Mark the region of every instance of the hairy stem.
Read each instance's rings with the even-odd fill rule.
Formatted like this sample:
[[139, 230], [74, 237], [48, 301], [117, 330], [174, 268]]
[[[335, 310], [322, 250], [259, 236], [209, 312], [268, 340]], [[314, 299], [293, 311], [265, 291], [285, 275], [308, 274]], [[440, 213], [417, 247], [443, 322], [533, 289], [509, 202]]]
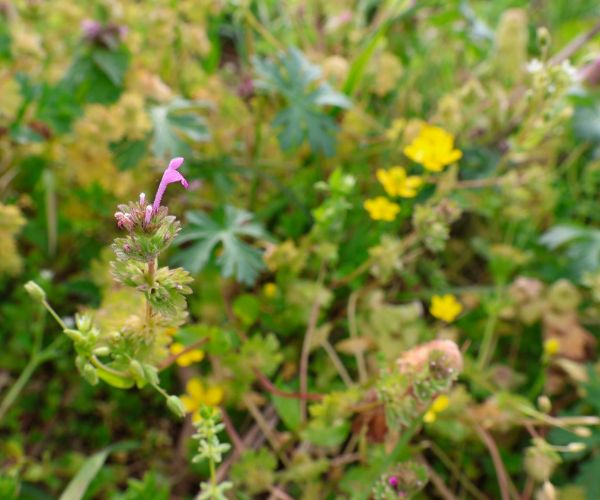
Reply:
[[[307, 393], [308, 377], [308, 364], [313, 335], [316, 329], [320, 308], [320, 303], [321, 295], [317, 292], [310, 311], [307, 328], [304, 338], [301, 355], [300, 364], [300, 393]], [[307, 416], [306, 412], [307, 408], [306, 402], [304, 399], [300, 401], [300, 412], [302, 422], [305, 422]], [[319, 273], [318, 284], [323, 282], [324, 269], [326, 269], [323, 262]]]

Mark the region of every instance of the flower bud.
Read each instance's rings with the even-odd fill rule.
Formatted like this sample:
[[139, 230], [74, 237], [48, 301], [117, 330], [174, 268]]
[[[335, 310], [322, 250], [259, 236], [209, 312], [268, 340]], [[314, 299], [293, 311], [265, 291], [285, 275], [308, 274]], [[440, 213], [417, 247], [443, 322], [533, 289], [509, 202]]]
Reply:
[[545, 49], [549, 47], [551, 42], [551, 37], [549, 32], [547, 28], [542, 26], [538, 28], [537, 33], [537, 37], [539, 44], [542, 49]]
[[539, 396], [537, 401], [539, 409], [543, 412], [545, 413], [549, 413], [552, 409], [552, 405], [550, 400], [547, 395], [542, 395], [540, 396]]
[[185, 408], [182, 402], [179, 397], [172, 395], [167, 398], [167, 405], [170, 411], [179, 417], [183, 418], [185, 416], [186, 412]]
[[131, 360], [129, 364], [129, 369], [130, 371], [136, 379], [140, 379], [144, 380], [146, 379], [144, 371], [142, 365], [136, 360]]
[[82, 334], [82, 333], [77, 330], [67, 329], [65, 329], [64, 332], [74, 343], [78, 343], [80, 344], [84, 342], [85, 342], [85, 338]]
[[76, 323], [78, 330], [83, 331], [81, 332], [86, 332], [90, 330], [92, 326], [91, 317], [87, 315], [83, 314], [85, 315], [77, 315], [76, 318]]
[[46, 294], [44, 290], [35, 282], [30, 280], [24, 286], [29, 295], [35, 300], [43, 303], [46, 299]]
[[573, 431], [577, 436], [585, 438], [589, 437], [593, 434], [589, 428], [583, 426], [579, 426], [575, 428], [574, 427]]
[[149, 383], [153, 385], [157, 385], [159, 384], [158, 369], [155, 367], [151, 365], [147, 364], [143, 364], [142, 366], [144, 371], [145, 377], [145, 378]]
[[92, 385], [96, 385], [98, 382], [98, 376], [97, 372], [95, 368], [92, 364], [88, 363], [84, 365], [84, 366], [82, 374], [86, 381]]
[[567, 448], [569, 452], [574, 453], [580, 452], [585, 450], [587, 448], [586, 447], [585, 443], [581, 442], [572, 442], [567, 445]]
[[93, 350], [93, 354], [97, 356], [106, 356], [111, 353], [109, 348], [105, 346], [100, 346], [102, 347], [98, 347]]

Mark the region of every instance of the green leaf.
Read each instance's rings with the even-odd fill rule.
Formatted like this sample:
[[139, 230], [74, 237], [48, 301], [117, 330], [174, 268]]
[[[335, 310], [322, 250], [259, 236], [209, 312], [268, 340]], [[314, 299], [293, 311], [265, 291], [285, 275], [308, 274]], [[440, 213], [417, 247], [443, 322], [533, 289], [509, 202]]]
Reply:
[[96, 476], [104, 464], [109, 454], [114, 451], [127, 450], [138, 446], [133, 442], [124, 442], [109, 446], [89, 457], [81, 467], [75, 476], [70, 482], [58, 500], [79, 500], [83, 497], [92, 481]]
[[350, 100], [343, 94], [333, 89], [330, 84], [321, 80], [321, 71], [319, 67], [309, 62], [297, 48], [290, 48], [286, 53], [279, 56], [276, 63], [258, 58], [254, 58], [255, 69], [259, 77], [255, 84], [257, 88], [276, 93], [284, 98], [287, 106], [277, 114], [272, 125], [279, 130], [278, 135], [280, 146], [284, 151], [299, 148], [307, 140], [313, 152], [331, 156], [335, 153], [335, 135], [338, 128], [333, 118], [323, 111], [322, 106], [332, 106], [340, 108], [347, 108], [351, 106]]
[[91, 54], [91, 59], [99, 70], [117, 87], [121, 87], [123, 83], [124, 77], [127, 70], [129, 60], [127, 52], [123, 50], [113, 51], [106, 49], [94, 49]]
[[[274, 406], [279, 416], [285, 425], [292, 431], [298, 431], [301, 424], [301, 419], [300, 402], [298, 399], [281, 397], [273, 395], [271, 397]], [[297, 387], [293, 387], [288, 385], [275, 384], [281, 389], [288, 391], [292, 391], [297, 390]]]
[[12, 40], [9, 23], [4, 15], [0, 15], [0, 60], [11, 60], [12, 58], [11, 45], [12, 47]]
[[600, 143], [600, 105], [593, 105], [591, 106], [580, 106], [576, 107], [573, 119], [573, 129], [577, 138], [595, 143]]
[[233, 312], [245, 326], [249, 326], [257, 320], [260, 313], [260, 302], [256, 296], [249, 294], [242, 294], [236, 298], [233, 304]]
[[154, 500], [168, 500], [170, 497], [170, 489], [165, 478], [160, 476], [153, 472], [147, 472], [141, 480], [133, 479], [129, 479], [127, 489], [124, 493], [116, 495], [112, 500], [146, 500], [150, 498]]
[[311, 422], [307, 428], [302, 433], [303, 438], [316, 445], [324, 447], [335, 447], [341, 445], [346, 439], [350, 431], [350, 422], [342, 421], [334, 425], [325, 425], [321, 420], [316, 420]]
[[110, 146], [116, 165], [120, 171], [125, 171], [136, 167], [145, 156], [147, 152], [148, 140], [139, 140], [133, 141], [123, 140], [112, 144]]
[[178, 97], [168, 104], [153, 107], [150, 111], [151, 118], [154, 126], [152, 145], [152, 151], [157, 157], [162, 158], [177, 156], [188, 156], [191, 151], [188, 142], [199, 142], [208, 140], [210, 136], [204, 118], [196, 113], [201, 109], [207, 106], [202, 102], [191, 101]]
[[569, 259], [574, 272], [579, 275], [587, 271], [594, 272], [600, 268], [600, 230], [595, 229], [582, 226], [566, 225], [557, 225], [546, 232], [540, 239], [540, 243], [550, 249], [555, 250], [561, 247], [566, 247], [566, 255]]
[[580, 468], [580, 472], [576, 480], [576, 483], [581, 485], [585, 489], [588, 500], [597, 500], [600, 496], [600, 481], [597, 480], [600, 476], [600, 456], [597, 456], [583, 464]]
[[124, 78], [128, 68], [130, 57], [127, 48], [123, 45], [117, 49], [112, 50], [97, 48], [84, 52], [77, 57], [61, 82], [77, 99], [81, 103], [91, 103], [110, 104], [117, 101], [122, 92]]
[[264, 267], [262, 252], [245, 242], [240, 238], [269, 239], [261, 224], [254, 221], [251, 213], [227, 205], [224, 209], [218, 210], [214, 219], [201, 212], [191, 212], [187, 214], [189, 223], [174, 242], [179, 245], [189, 242], [194, 243], [176, 256], [175, 260], [193, 273], [201, 271], [209, 261], [216, 247], [220, 245], [221, 253], [216, 260], [224, 277], [234, 277], [237, 281], [250, 285], [254, 284], [259, 273]]

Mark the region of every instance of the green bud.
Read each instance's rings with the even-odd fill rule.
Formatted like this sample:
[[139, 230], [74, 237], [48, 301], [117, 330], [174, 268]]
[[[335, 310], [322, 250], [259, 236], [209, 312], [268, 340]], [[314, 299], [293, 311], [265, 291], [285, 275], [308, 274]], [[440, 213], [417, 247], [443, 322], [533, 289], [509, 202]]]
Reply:
[[106, 356], [111, 353], [109, 348], [105, 346], [100, 346], [102, 347], [98, 347], [93, 350], [93, 354], [97, 356]]
[[540, 46], [540, 47], [545, 48], [549, 47], [551, 40], [550, 34], [547, 28], [545, 27], [539, 27], [537, 31], [537, 36]]
[[77, 355], [75, 359], [75, 364], [80, 373], [83, 373], [84, 368], [86, 363], [87, 363], [87, 359], [83, 356], [79, 355]]
[[90, 316], [83, 314], [85, 315], [76, 315], [76, 324], [79, 330], [82, 331], [86, 332], [90, 330], [92, 326], [92, 324]]
[[179, 397], [172, 395], [167, 398], [167, 405], [170, 411], [176, 415], [182, 418], [185, 416], [186, 412], [185, 408], [182, 402]]
[[159, 384], [158, 369], [155, 367], [149, 364], [142, 364], [145, 376], [145, 379], [152, 385], [157, 385]]
[[540, 395], [542, 396], [539, 396], [537, 401], [539, 409], [543, 412], [546, 413], [550, 413], [550, 412], [552, 408], [552, 404], [549, 398], [545, 395]]
[[587, 448], [586, 447], [585, 443], [581, 442], [572, 442], [567, 445], [567, 448], [569, 452], [575, 453], [583, 451]]
[[65, 329], [64, 332], [74, 343], [81, 344], [85, 342], [85, 338], [82, 334], [82, 333], [77, 330], [69, 329]]
[[591, 436], [592, 434], [591, 430], [589, 428], [581, 426], [577, 427], [573, 429], [574, 432], [577, 436], [586, 438]]
[[146, 378], [144, 370], [141, 364], [136, 360], [131, 360], [129, 364], [129, 369], [132, 374], [136, 379], [140, 379], [145, 380]]
[[82, 374], [86, 381], [92, 385], [96, 385], [98, 382], [98, 376], [97, 371], [93, 365], [89, 363], [87, 363], [84, 367]]
[[29, 295], [35, 300], [43, 303], [46, 299], [46, 294], [44, 290], [35, 282], [30, 280], [24, 286]]

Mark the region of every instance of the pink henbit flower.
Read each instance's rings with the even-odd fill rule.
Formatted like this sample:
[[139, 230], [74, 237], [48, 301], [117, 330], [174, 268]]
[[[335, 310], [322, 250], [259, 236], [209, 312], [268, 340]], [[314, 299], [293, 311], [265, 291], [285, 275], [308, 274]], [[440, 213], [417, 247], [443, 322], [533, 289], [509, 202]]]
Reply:
[[152, 214], [156, 213], [160, 206], [161, 201], [167, 186], [172, 183], [179, 182], [187, 189], [189, 186], [188, 182], [178, 170], [185, 160], [181, 157], [177, 157], [172, 159], [164, 172], [158, 188], [155, 197], [151, 210], [146, 210], [145, 222], [149, 223]]

